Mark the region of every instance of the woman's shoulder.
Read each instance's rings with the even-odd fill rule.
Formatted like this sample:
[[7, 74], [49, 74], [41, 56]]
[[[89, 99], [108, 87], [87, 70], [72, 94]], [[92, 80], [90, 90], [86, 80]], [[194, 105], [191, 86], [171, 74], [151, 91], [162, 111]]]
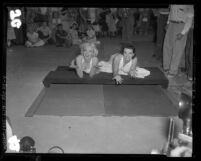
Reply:
[[115, 59], [120, 59], [124, 56], [123, 55], [119, 53], [115, 53], [114, 55]]
[[81, 55], [79, 55], [76, 57], [76, 61], [80, 61], [84, 58], [83, 55], [79, 54]]

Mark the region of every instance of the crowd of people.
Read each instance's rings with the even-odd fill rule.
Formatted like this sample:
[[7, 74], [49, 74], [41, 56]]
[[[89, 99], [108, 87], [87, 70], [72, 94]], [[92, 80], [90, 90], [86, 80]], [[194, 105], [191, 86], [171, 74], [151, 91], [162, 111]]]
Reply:
[[[21, 18], [22, 22], [22, 27], [19, 29], [13, 29], [10, 25], [10, 21], [8, 21], [8, 47], [12, 44], [25, 44], [29, 47], [35, 47], [42, 46], [46, 44], [55, 44], [59, 47], [61, 42], [68, 41], [67, 46], [70, 46], [70, 44], [79, 44], [83, 39], [92, 38], [103, 36], [111, 37], [115, 37], [122, 34], [122, 40], [130, 40], [130, 36], [134, 34], [146, 34], [153, 29], [152, 21], [153, 9], [123, 8], [70, 8], [42, 7], [21, 7], [22, 14]], [[9, 11], [16, 8], [9, 8], [8, 11]]]

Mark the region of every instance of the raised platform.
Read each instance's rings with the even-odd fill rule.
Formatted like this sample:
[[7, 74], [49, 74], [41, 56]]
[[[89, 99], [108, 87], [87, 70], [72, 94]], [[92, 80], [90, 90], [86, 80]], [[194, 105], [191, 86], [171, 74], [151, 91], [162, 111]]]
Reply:
[[[108, 73], [100, 73], [91, 78], [86, 74], [85, 73], [84, 78], [80, 79], [76, 74], [75, 71], [66, 66], [60, 66], [54, 71], [50, 71], [45, 78], [44, 77], [43, 83], [45, 87], [50, 87], [51, 84], [94, 84], [111, 85], [115, 85], [115, 81], [113, 80], [112, 79], [112, 74]], [[145, 69], [149, 70], [150, 71], [150, 75], [144, 78], [131, 78], [128, 76], [122, 76], [124, 80], [123, 83], [123, 85], [160, 85], [164, 88], [167, 88], [168, 86], [168, 80], [160, 69], [156, 67], [146, 67]]]

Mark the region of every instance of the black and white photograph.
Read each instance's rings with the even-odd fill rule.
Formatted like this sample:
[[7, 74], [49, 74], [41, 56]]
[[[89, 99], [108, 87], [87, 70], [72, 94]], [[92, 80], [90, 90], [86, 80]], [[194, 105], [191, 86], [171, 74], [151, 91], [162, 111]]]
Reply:
[[3, 87], [5, 91], [4, 97], [5, 105], [5, 131], [4, 135], [5, 149], [5, 155], [13, 154], [30, 154], [34, 153], [35, 161], [43, 160], [39, 154], [55, 154], [59, 155], [74, 154], [133, 154], [152, 155], [166, 157], [193, 157], [193, 130], [192, 130], [194, 69], [193, 58], [194, 34], [194, 4], [167, 4], [151, 6], [147, 5], [122, 7], [110, 6], [90, 6], [82, 4], [82, 6], [58, 5], [38, 5], [8, 4], [4, 5], [4, 40], [5, 71]]

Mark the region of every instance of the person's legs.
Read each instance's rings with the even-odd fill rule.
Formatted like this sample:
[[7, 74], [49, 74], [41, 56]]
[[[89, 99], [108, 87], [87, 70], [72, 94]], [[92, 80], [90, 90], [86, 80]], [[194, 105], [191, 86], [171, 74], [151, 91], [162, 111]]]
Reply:
[[45, 45], [45, 42], [42, 40], [40, 40], [34, 44], [33, 47], [39, 47]]
[[123, 18], [122, 25], [122, 40], [125, 41], [127, 40], [127, 25], [128, 25], [126, 20], [124, 19]]
[[32, 47], [33, 46], [31, 42], [30, 41], [26, 41], [25, 46], [28, 47]]
[[[175, 39], [174, 45], [173, 48], [173, 53], [170, 66], [170, 70], [169, 73], [172, 74], [176, 75], [178, 72], [179, 65], [183, 54], [184, 52], [185, 47], [186, 43], [187, 36], [186, 34], [181, 38], [183, 39], [179, 40]], [[175, 35], [176, 35], [182, 31], [184, 24], [175, 24], [174, 26], [175, 32], [174, 31]]]
[[156, 33], [157, 31], [156, 45], [156, 49], [155, 56], [158, 58], [162, 57], [162, 51], [163, 43], [165, 35], [165, 29], [166, 21], [168, 20], [166, 20], [164, 15], [160, 14], [157, 19], [157, 29]]
[[173, 24], [170, 21], [170, 23], [167, 30], [164, 41], [163, 50], [163, 69], [165, 70], [169, 70], [171, 61], [172, 53], [172, 51], [175, 39], [176, 39], [176, 35], [175, 37], [173, 32], [174, 32]]
[[56, 45], [57, 47], [61, 47], [65, 42], [65, 40], [60, 38], [56, 36], [55, 39], [56, 37]]
[[189, 79], [192, 79], [193, 67], [193, 29], [190, 29], [187, 37], [186, 47], [185, 54], [186, 65], [187, 71], [187, 75]]

